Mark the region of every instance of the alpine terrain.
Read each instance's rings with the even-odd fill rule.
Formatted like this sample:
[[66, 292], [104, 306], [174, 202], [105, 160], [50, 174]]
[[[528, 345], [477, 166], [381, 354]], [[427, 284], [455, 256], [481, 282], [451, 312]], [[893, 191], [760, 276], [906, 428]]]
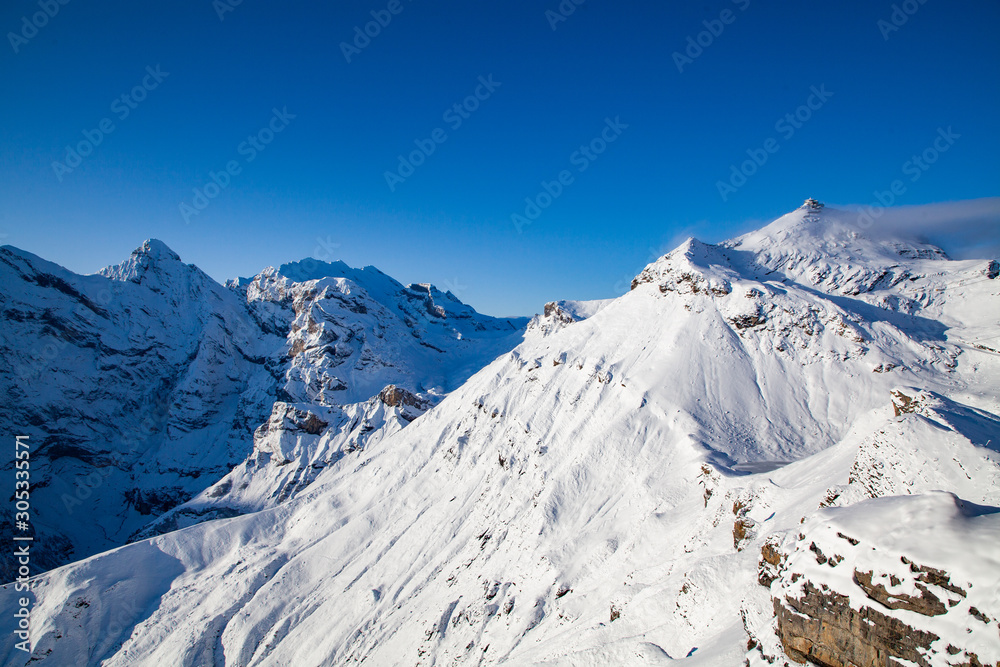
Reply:
[[[528, 323], [487, 318], [427, 285], [402, 286], [373, 269], [295, 264], [222, 288], [154, 241], [100, 276], [76, 276], [11, 247], [2, 250], [5, 429], [26, 428], [39, 449], [37, 549], [53, 549], [50, 565], [75, 561], [33, 577], [28, 594], [8, 583], [0, 596], [0, 616], [12, 618], [20, 596], [31, 596], [31, 653], [16, 649], [17, 635], [5, 634], [0, 655], [10, 665], [641, 665], [1000, 665], [1000, 267], [995, 259], [954, 261], [936, 246], [862, 227], [854, 214], [809, 202], [761, 229], [716, 245], [692, 239], [642, 269], [625, 295], [599, 302], [554, 301]], [[92, 495], [65, 509], [61, 498], [84, 475], [96, 476]]]
[[[126, 262], [83, 277], [11, 246], [0, 247], [0, 357], [0, 395], [5, 399], [0, 424], [4, 432], [27, 436], [32, 444], [31, 503], [36, 540], [30, 564], [41, 571], [118, 546], [133, 538], [212, 518], [273, 506], [310, 485], [319, 470], [401, 428], [499, 354], [519, 343], [527, 320], [488, 318], [428, 284], [404, 286], [372, 267], [358, 269], [310, 260], [265, 270], [256, 277], [221, 286], [156, 240], [145, 242]], [[10, 581], [16, 568], [4, 560], [4, 579]]]

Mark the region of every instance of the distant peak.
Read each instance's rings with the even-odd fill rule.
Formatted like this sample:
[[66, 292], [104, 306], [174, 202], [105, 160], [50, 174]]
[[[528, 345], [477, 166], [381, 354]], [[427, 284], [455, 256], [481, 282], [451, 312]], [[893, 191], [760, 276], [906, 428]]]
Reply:
[[133, 251], [133, 255], [145, 255], [157, 259], [163, 259], [180, 261], [180, 256], [171, 249], [163, 242], [157, 239], [147, 239], [140, 247]]
[[99, 271], [100, 275], [117, 280], [137, 283], [142, 283], [145, 276], [149, 273], [166, 273], [174, 276], [184, 266], [179, 256], [164, 243], [156, 239], [148, 239], [139, 247], [134, 250], [129, 258], [120, 264], [107, 267]]
[[825, 206], [823, 203], [813, 198], [807, 198], [803, 204], [800, 208], [805, 209], [811, 212], [818, 212], [822, 210]]
[[325, 278], [343, 278], [350, 277], [356, 270], [339, 259], [329, 263], [309, 257], [302, 260], [282, 264], [277, 270], [278, 273], [294, 282], [303, 282]]

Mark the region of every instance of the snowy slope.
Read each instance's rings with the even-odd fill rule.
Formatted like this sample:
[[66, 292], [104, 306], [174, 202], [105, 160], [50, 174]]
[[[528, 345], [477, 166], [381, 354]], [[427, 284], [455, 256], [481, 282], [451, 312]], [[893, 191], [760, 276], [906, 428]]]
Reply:
[[[311, 481], [311, 469], [406, 426], [417, 414], [370, 404], [390, 384], [425, 396], [418, 403], [426, 407], [520, 339], [527, 320], [489, 318], [427, 284], [405, 287], [372, 267], [357, 271], [341, 263], [311, 263], [315, 277], [306, 280], [298, 263], [282, 268], [304, 280], [296, 282], [271, 269], [230, 289], [222, 286], [154, 239], [133, 252], [130, 258], [93, 276], [80, 276], [13, 247], [0, 248], [0, 302], [4, 315], [0, 330], [0, 395], [6, 397], [0, 427], [32, 437], [33, 525], [40, 539], [31, 565], [43, 570], [123, 544], [136, 531], [150, 533], [177, 525], [173, 514], [148, 526], [151, 520], [194, 497], [239, 468], [241, 484], [254, 482], [240, 503], [226, 503], [214, 486], [220, 507], [186, 516], [186, 522], [263, 507], [286, 498]], [[328, 414], [324, 447], [296, 458], [295, 466], [283, 458], [247, 473], [248, 461], [262, 463], [252, 434], [290, 404]], [[5, 579], [13, 578], [5, 560]], [[280, 424], [270, 432], [280, 439]]]
[[[835, 211], [800, 209], [754, 234], [717, 246], [691, 240], [643, 270], [626, 296], [588, 308], [556, 303], [532, 323], [524, 342], [477, 373], [407, 427], [318, 472], [314, 482], [295, 497], [260, 512], [189, 527], [61, 568], [35, 580], [34, 654], [58, 664], [400, 664], [650, 664], [733, 665], [774, 655], [772, 592], [758, 584], [758, 557], [766, 537], [790, 535], [822, 506], [866, 507], [872, 496], [949, 491], [972, 503], [997, 504], [1000, 355], [972, 345], [1000, 315], [1000, 286], [986, 261], [954, 262], [928, 246], [870, 240]], [[994, 620], [1000, 613], [1000, 596], [987, 590], [977, 601]], [[866, 538], [877, 544], [878, 522], [893, 519], [876, 506]], [[27, 662], [8, 638], [2, 651], [10, 665]], [[875, 546], [893, 559], [908, 546], [900, 541]], [[0, 614], [14, 608], [9, 588], [0, 597]], [[962, 642], [961, 626], [944, 623], [951, 641]], [[826, 514], [819, 513], [808, 530], [822, 532]], [[747, 652], [750, 637], [771, 643]]]

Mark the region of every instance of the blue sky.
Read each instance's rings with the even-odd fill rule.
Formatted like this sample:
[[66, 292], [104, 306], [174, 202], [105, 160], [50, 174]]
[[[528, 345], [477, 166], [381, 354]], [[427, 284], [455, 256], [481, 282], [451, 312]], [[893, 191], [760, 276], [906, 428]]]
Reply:
[[[522, 2], [349, 1], [324, 3], [205, 0], [160, 3], [11, 0], [0, 11], [0, 225], [2, 240], [83, 273], [120, 261], [146, 238], [156, 237], [219, 280], [309, 256], [377, 267], [404, 282], [434, 282], [490, 315], [532, 314], [548, 300], [604, 298], [619, 294], [647, 261], [690, 234], [710, 242], [730, 237], [794, 208], [808, 195], [833, 203], [869, 204], [897, 178], [908, 184], [896, 204], [910, 205], [999, 195], [1000, 4], [937, 0], [892, 2], [804, 3], [792, 10], [753, 0], [671, 3], [602, 0]], [[914, 168], [910, 158], [932, 148], [941, 130], [954, 138], [931, 166]], [[66, 147], [101, 140], [76, 166]], [[384, 22], [346, 51], [365, 24], [380, 18]], [[756, 155], [744, 183], [731, 172]], [[421, 148], [412, 172], [398, 161]], [[511, 219], [539, 212], [527, 225]], [[548, 205], [533, 211], [524, 199]]]

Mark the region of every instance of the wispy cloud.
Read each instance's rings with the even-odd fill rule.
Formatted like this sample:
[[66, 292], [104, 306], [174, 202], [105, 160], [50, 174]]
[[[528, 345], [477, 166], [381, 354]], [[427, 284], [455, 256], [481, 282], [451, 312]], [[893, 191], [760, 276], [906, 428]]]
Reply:
[[[873, 235], [898, 236], [914, 238], [932, 243], [942, 248], [954, 259], [993, 258], [1000, 257], [1000, 196], [980, 199], [886, 208], [866, 232]], [[835, 207], [849, 210], [858, 210], [858, 206], [844, 205]]]

